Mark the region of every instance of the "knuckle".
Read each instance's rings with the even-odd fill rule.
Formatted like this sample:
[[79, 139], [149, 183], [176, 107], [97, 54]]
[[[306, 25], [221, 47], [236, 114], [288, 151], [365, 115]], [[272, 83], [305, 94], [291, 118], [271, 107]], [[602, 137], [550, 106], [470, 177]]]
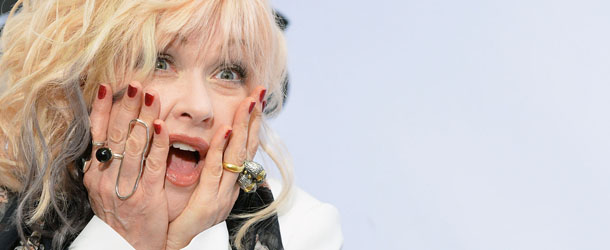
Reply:
[[150, 157], [145, 161], [147, 162], [146, 167], [150, 173], [156, 176], [162, 171], [159, 170], [163, 168], [162, 167], [164, 163], [162, 160], [157, 157]]
[[166, 244], [167, 249], [178, 249], [182, 248], [182, 244], [179, 243], [178, 240], [172, 238], [168, 238]]
[[104, 131], [102, 131], [101, 125], [94, 125], [92, 124], [90, 129], [93, 138], [100, 138], [104, 136]]
[[155, 150], [159, 152], [160, 153], [168, 150], [169, 144], [167, 137], [163, 138], [162, 138], [159, 136], [154, 136], [152, 140], [152, 146], [150, 150], [152, 151]]
[[223, 162], [234, 164], [236, 164], [237, 154], [233, 151], [231, 151], [227, 150], [224, 154], [223, 158]]
[[123, 101], [121, 106], [124, 110], [128, 112], [133, 113], [137, 112], [139, 108], [135, 101]]
[[123, 131], [117, 128], [110, 128], [108, 132], [108, 142], [115, 144], [120, 144], [123, 139], [124, 135]]
[[154, 178], [143, 178], [142, 181], [142, 192], [144, 197], [152, 197], [156, 195], [154, 189], [145, 187], [152, 187], [156, 184]]
[[236, 162], [238, 163], [240, 163], [242, 162], [246, 159], [247, 155], [247, 151], [245, 147], [240, 147], [237, 151], [235, 156], [237, 157], [235, 159], [240, 162]]
[[212, 172], [211, 170], [213, 180], [216, 182], [220, 181], [221, 176], [222, 178], [223, 170], [222, 163], [212, 164]]
[[125, 149], [124, 153], [125, 157], [136, 158], [141, 157], [142, 152], [142, 148], [144, 143], [139, 140], [132, 135], [131, 135], [125, 144]]
[[224, 151], [223, 145], [218, 145], [211, 147], [208, 151], [212, 150], [213, 153], [222, 154]]
[[249, 120], [245, 119], [243, 121], [239, 122], [238, 121], [237, 127], [238, 131], [240, 129], [246, 131], [247, 131], [249, 123]]
[[83, 184], [87, 190], [91, 191], [95, 191], [93, 189], [94, 186], [90, 185], [92, 184], [91, 182], [93, 181], [91, 175], [88, 175], [86, 173], [83, 179]]
[[166, 148], [168, 144], [167, 140], [166, 140], [163, 138], [158, 137], [154, 137], [154, 139], [152, 141], [152, 146], [162, 149]]
[[[214, 187], [219, 183], [222, 176], [222, 173], [223, 169], [221, 163], [215, 163], [204, 166], [205, 171], [202, 171], [201, 176], [201, 181], [205, 180], [206, 186], [213, 187]], [[213, 192], [210, 188], [209, 193]]]

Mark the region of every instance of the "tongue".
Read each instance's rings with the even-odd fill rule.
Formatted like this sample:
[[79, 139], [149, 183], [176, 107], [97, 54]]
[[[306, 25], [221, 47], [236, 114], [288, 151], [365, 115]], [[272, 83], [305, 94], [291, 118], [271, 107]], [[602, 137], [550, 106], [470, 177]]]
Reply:
[[197, 162], [196, 156], [194, 152], [186, 151], [170, 147], [168, 160], [167, 161], [167, 166], [177, 173], [181, 173], [186, 174], [193, 172], [195, 170]]

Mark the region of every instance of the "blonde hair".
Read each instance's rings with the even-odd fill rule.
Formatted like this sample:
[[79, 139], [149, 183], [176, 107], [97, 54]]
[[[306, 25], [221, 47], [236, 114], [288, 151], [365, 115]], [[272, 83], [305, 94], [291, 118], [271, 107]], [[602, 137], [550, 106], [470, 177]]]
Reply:
[[[90, 139], [89, 134], [88, 111], [100, 83], [108, 83], [116, 90], [127, 80], [145, 80], [151, 77], [158, 54], [178, 38], [198, 34], [211, 40], [211, 34], [222, 36], [221, 55], [226, 60], [236, 57], [242, 58], [253, 82], [262, 83], [268, 90], [267, 108], [276, 113], [281, 109], [284, 96], [281, 85], [285, 75], [286, 53], [284, 38], [275, 20], [273, 11], [266, 0], [210, 0], [206, 1], [186, 0], [173, 1], [151, 0], [107, 0], [103, 1], [85, 0], [19, 0], [12, 10], [4, 28], [1, 39], [0, 80], [0, 145], [8, 149], [0, 155], [0, 185], [21, 194], [17, 213], [18, 227], [23, 238], [22, 222], [29, 225], [42, 221], [57, 221], [60, 225], [53, 238], [54, 247], [58, 247], [85, 227], [88, 218], [71, 218], [67, 215], [75, 209], [83, 213], [91, 213], [80, 173], [73, 163], [84, 151]], [[260, 146], [276, 164], [282, 175], [284, 187], [276, 201], [263, 210], [244, 217], [250, 218], [240, 229], [235, 240], [236, 246], [240, 247], [242, 238], [250, 225], [273, 215], [290, 192], [292, 179], [291, 164], [276, 137], [267, 125], [263, 124]]]

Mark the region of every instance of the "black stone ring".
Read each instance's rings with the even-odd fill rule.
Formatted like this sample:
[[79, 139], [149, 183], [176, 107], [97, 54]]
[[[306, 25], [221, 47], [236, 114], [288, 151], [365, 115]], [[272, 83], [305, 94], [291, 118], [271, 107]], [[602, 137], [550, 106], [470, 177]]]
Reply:
[[112, 158], [119, 159], [123, 160], [123, 156], [122, 154], [112, 153], [113, 152], [109, 149], [111, 148], [103, 147], [96, 150], [96, 154], [95, 155], [97, 160], [102, 163], [110, 161]]

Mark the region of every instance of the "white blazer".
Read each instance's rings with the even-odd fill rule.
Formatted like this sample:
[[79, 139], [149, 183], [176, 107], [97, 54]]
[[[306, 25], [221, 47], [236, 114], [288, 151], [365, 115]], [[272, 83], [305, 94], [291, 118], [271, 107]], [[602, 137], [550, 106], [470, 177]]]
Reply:
[[[336, 250], [341, 248], [343, 241], [338, 210], [330, 204], [320, 202], [299, 188], [295, 187], [285, 207], [278, 212], [278, 218], [283, 245], [286, 250], [310, 250], [314, 249], [327, 250]], [[98, 217], [94, 216], [84, 229], [71, 244], [70, 249], [76, 250], [129, 249], [135, 249], [109, 226]], [[185, 249], [189, 250], [202, 249], [230, 249], [228, 232], [226, 223], [222, 222], [197, 235]], [[268, 183], [275, 197], [281, 192], [282, 187], [278, 181], [268, 178]]]

